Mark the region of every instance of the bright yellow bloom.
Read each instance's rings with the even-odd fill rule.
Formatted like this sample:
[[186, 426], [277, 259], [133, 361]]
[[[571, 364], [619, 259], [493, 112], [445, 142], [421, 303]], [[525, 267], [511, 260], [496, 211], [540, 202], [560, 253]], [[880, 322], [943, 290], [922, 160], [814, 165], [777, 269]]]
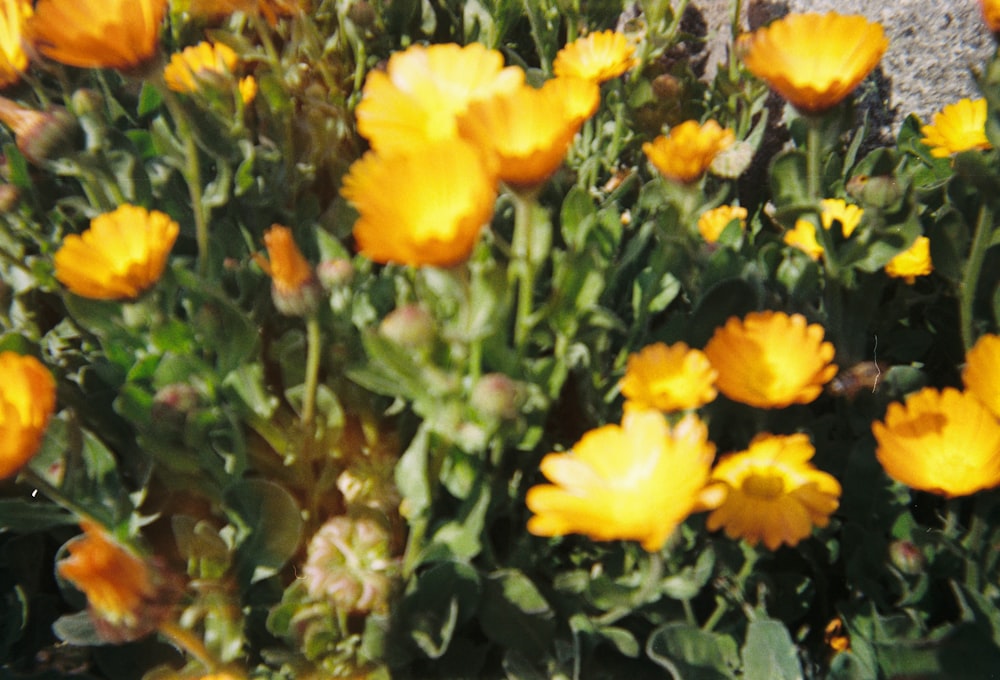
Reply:
[[427, 47], [416, 45], [391, 56], [385, 71], [372, 71], [367, 77], [360, 102], [356, 110], [358, 130], [377, 152], [404, 151], [415, 144], [457, 136], [456, 117], [465, 112], [470, 103], [513, 92], [524, 83], [524, 71], [517, 67], [503, 67], [503, 55], [476, 42], [463, 47], [455, 44], [440, 44]]
[[162, 212], [125, 204], [111, 212], [97, 216], [91, 221], [89, 230], [79, 235], [71, 234], [65, 238], [62, 246], [55, 254], [55, 277], [72, 292], [80, 296], [94, 299], [115, 300], [135, 298], [158, 281], [165, 267], [167, 258], [179, 232], [179, 225]]
[[987, 114], [987, 103], [985, 99], [970, 100], [966, 98], [946, 106], [932, 117], [932, 124], [922, 126], [921, 131], [924, 136], [920, 141], [931, 148], [931, 155], [936, 158], [943, 158], [959, 152], [978, 149], [990, 149], [991, 145], [986, 136], [985, 129]]
[[535, 486], [528, 491], [526, 504], [535, 515], [528, 520], [527, 531], [539, 536], [558, 536], [577, 532], [598, 541], [619, 540], [637, 540], [648, 551], [658, 551], [677, 527], [688, 515], [718, 501], [705, 488], [715, 447], [707, 438], [707, 426], [691, 413], [671, 429], [663, 415], [657, 411], [636, 409], [626, 412], [621, 425], [610, 424], [587, 432], [569, 453], [549, 453], [541, 461], [541, 471], [553, 484]]
[[767, 311], [750, 313], [742, 320], [730, 317], [723, 327], [718, 328], [703, 350], [717, 371], [716, 388], [732, 400], [760, 408], [779, 408], [794, 404], [810, 403], [818, 397], [824, 385], [837, 374], [837, 366], [831, 363], [836, 351], [831, 343], [823, 341], [824, 328], [817, 324], [808, 324], [802, 315]]
[[223, 43], [212, 43], [204, 41], [197, 45], [187, 47], [183, 51], [172, 55], [169, 63], [164, 70], [164, 79], [170, 89], [177, 92], [188, 93], [199, 91], [207, 84], [226, 80], [231, 78], [239, 60], [234, 50]]
[[29, 20], [28, 31], [32, 43], [46, 56], [61, 63], [82, 68], [110, 68], [128, 70], [145, 64], [157, 54], [160, 27], [167, 9], [167, 0], [39, 0], [33, 18]]
[[467, 259], [478, 240], [483, 227], [491, 220], [496, 194], [496, 181], [476, 149], [463, 140], [455, 138], [399, 150], [390, 154], [368, 153], [352, 165], [343, 181], [341, 194], [354, 205], [360, 216], [354, 227], [354, 236], [362, 253], [376, 262], [394, 262], [403, 264], [449, 266]]
[[26, 22], [33, 14], [32, 4], [30, 0], [0, 0], [0, 88], [4, 88], [17, 82], [27, 67], [29, 60], [22, 43], [23, 31]]
[[33, 357], [6, 351], [0, 354], [0, 479], [12, 476], [35, 455], [41, 443], [43, 435], [56, 404], [56, 387], [53, 378], [43, 364]]
[[981, 8], [984, 21], [990, 30], [994, 33], [1000, 33], [1000, 0], [980, 0]]
[[929, 238], [920, 235], [907, 250], [900, 253], [894, 257], [885, 266], [885, 271], [890, 277], [903, 278], [907, 284], [913, 284], [918, 276], [928, 275], [933, 271], [933, 267], [930, 254], [930, 243]]
[[1000, 421], [970, 392], [960, 392], [952, 387], [939, 391], [933, 388], [925, 388], [907, 398], [905, 405], [896, 402], [889, 404], [884, 421], [875, 421], [871, 427], [877, 443], [876, 456], [889, 476], [910, 487], [948, 497], [964, 496], [997, 486], [1000, 482]]
[[1000, 364], [1000, 336], [989, 334], [979, 338], [976, 343], [968, 352], [966, 356], [966, 363], [962, 376], [967, 390], [973, 394], [998, 417], [1000, 417]]
[[842, 488], [834, 477], [815, 468], [809, 461], [816, 451], [805, 434], [778, 436], [764, 433], [754, 438], [747, 450], [723, 457], [712, 471], [711, 481], [723, 483], [728, 491], [725, 502], [708, 516], [707, 527], [711, 532], [723, 527], [730, 538], [742, 538], [754, 545], [761, 541], [772, 551], [784, 544], [793, 546], [810, 535], [813, 526], [826, 527], [830, 515], [838, 506]]
[[796, 221], [794, 229], [786, 231], [783, 236], [783, 240], [785, 244], [799, 249], [806, 253], [812, 260], [817, 260], [824, 254], [824, 248], [818, 241], [816, 235], [816, 227], [810, 220], [801, 218]]
[[709, 167], [716, 155], [730, 146], [736, 138], [731, 130], [722, 128], [716, 121], [710, 120], [702, 125], [692, 119], [671, 128], [668, 135], [658, 137], [651, 142], [644, 143], [642, 149], [656, 169], [667, 178], [682, 183], [690, 183], [700, 178]]
[[799, 110], [808, 113], [820, 112], [831, 108], [846, 98], [877, 65], [889, 45], [881, 25], [858, 15], [843, 15], [832, 13], [791, 14], [739, 39], [737, 46], [748, 69]]
[[842, 233], [845, 238], [850, 236], [860, 223], [864, 213], [863, 209], [856, 205], [848, 204], [842, 199], [825, 199], [820, 202], [821, 206], [820, 219], [824, 229], [831, 230], [834, 222], [840, 222], [842, 226]]
[[256, 79], [252, 76], [246, 76], [239, 81], [238, 88], [241, 98], [244, 104], [250, 104], [256, 97], [258, 90], [258, 85]]
[[702, 351], [689, 348], [684, 342], [668, 346], [662, 342], [649, 345], [628, 357], [626, 371], [621, 383], [622, 394], [629, 400], [645, 407], [667, 412], [695, 408], [710, 402], [718, 395], [713, 385], [717, 374]]
[[553, 63], [553, 72], [558, 77], [576, 77], [601, 83], [621, 75], [639, 62], [634, 56], [635, 48], [623, 34], [610, 30], [590, 34], [564, 46], [557, 54]]
[[732, 221], [737, 221], [741, 230], [745, 230], [746, 226], [747, 210], [741, 206], [723, 205], [702, 214], [697, 223], [697, 228], [704, 239], [709, 243], [716, 243], [724, 230]]

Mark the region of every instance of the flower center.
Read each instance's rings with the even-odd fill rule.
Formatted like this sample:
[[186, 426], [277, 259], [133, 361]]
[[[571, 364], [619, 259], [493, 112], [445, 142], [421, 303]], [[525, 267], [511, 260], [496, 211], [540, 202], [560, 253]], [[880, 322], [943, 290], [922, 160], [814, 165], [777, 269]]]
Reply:
[[784, 488], [784, 483], [781, 476], [767, 473], [752, 473], [743, 480], [742, 489], [746, 494], [769, 501], [782, 495]]

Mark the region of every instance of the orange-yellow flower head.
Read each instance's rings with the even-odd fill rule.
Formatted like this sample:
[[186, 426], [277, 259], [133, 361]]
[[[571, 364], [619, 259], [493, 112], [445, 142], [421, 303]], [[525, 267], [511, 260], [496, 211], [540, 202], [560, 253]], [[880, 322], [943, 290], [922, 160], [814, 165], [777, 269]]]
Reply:
[[783, 235], [783, 240], [785, 244], [803, 251], [813, 260], [817, 260], [824, 254], [824, 247], [818, 242], [817, 237], [816, 227], [810, 219], [801, 218], [796, 220], [794, 228], [786, 231]]
[[29, 60], [23, 46], [23, 30], [26, 22], [33, 14], [32, 4], [30, 0], [0, 0], [0, 88], [4, 88], [17, 82], [28, 65]]
[[697, 226], [699, 232], [707, 243], [716, 243], [727, 226], [735, 220], [739, 225], [741, 230], [745, 230], [746, 226], [747, 210], [740, 206], [724, 205], [707, 211], [698, 219]]
[[160, 27], [167, 9], [167, 0], [39, 0], [34, 15], [28, 22], [28, 33], [32, 44], [46, 56], [61, 63], [82, 68], [108, 68], [131, 70], [143, 65], [152, 59], [158, 52]]
[[984, 21], [989, 29], [994, 33], [1000, 33], [1000, 0], [980, 0], [981, 8]]
[[224, 82], [232, 77], [239, 60], [234, 50], [223, 43], [212, 43], [203, 41], [197, 45], [188, 47], [182, 51], [172, 55], [169, 63], [164, 70], [164, 80], [170, 89], [177, 92], [190, 93], [198, 91], [207, 85]]
[[864, 213], [863, 209], [856, 205], [848, 204], [842, 199], [825, 199], [820, 202], [821, 208], [820, 217], [823, 228], [827, 230], [831, 230], [834, 222], [840, 222], [841, 230], [844, 237], [850, 237], [860, 223]]
[[356, 110], [358, 130], [377, 152], [404, 151], [415, 144], [457, 136], [456, 117], [465, 112], [470, 103], [513, 92], [524, 83], [524, 72], [518, 67], [504, 67], [502, 54], [476, 43], [463, 47], [456, 44], [416, 45], [391, 56], [385, 71], [372, 71], [367, 77], [360, 102]]
[[918, 276], [929, 275], [933, 270], [930, 252], [930, 239], [924, 236], [919, 236], [907, 250], [900, 253], [894, 257], [885, 266], [885, 273], [894, 278], [903, 278], [907, 284], [913, 284]]
[[301, 2], [297, 0], [187, 0], [187, 10], [191, 15], [210, 18], [225, 16], [238, 11], [247, 14], [261, 14], [271, 26], [275, 26], [281, 16], [292, 16], [302, 11]]
[[453, 138], [383, 154], [370, 152], [352, 165], [344, 179], [341, 194], [353, 205], [360, 215], [354, 227], [354, 236], [362, 254], [379, 263], [395, 262], [400, 264], [450, 266], [467, 259], [492, 215], [496, 196], [496, 179], [476, 149], [461, 139]]
[[718, 373], [716, 388], [732, 400], [760, 408], [780, 408], [795, 404], [810, 403], [818, 397], [824, 385], [837, 374], [837, 366], [831, 363], [836, 351], [831, 343], [823, 341], [825, 329], [817, 324], [808, 324], [802, 315], [767, 311], [750, 313], [742, 320], [735, 317], [728, 319], [724, 326], [717, 329], [703, 350]]
[[287, 227], [275, 224], [263, 235], [269, 259], [257, 258], [257, 263], [272, 277], [272, 297], [276, 306], [281, 313], [292, 316], [306, 315], [315, 310], [318, 303], [319, 286], [312, 267], [296, 245], [291, 230]]
[[979, 338], [976, 343], [968, 352], [966, 356], [966, 363], [962, 376], [966, 389], [974, 395], [990, 410], [1000, 418], [1000, 389], [996, 389], [1000, 382], [1000, 336], [989, 334]]
[[164, 270], [167, 258], [179, 232], [179, 225], [162, 212], [126, 204], [113, 211], [94, 217], [88, 230], [79, 235], [68, 235], [55, 255], [55, 277], [74, 294], [93, 299], [114, 300], [133, 299], [156, 283]]
[[621, 390], [626, 399], [642, 407], [668, 412], [696, 408], [714, 400], [717, 394], [714, 384], [716, 373], [703, 352], [689, 348], [684, 342], [668, 346], [662, 342], [649, 345], [628, 357], [625, 374], [621, 382]]
[[634, 57], [635, 47], [625, 35], [610, 30], [590, 34], [564, 46], [557, 54], [553, 63], [553, 72], [558, 77], [575, 77], [601, 83], [621, 75], [637, 64], [638, 60]]
[[906, 399], [905, 405], [896, 402], [889, 404], [884, 421], [875, 421], [871, 427], [877, 443], [876, 456], [890, 477], [910, 487], [948, 497], [965, 496], [1000, 485], [1000, 424], [995, 415], [970, 392], [960, 392], [952, 387], [939, 391], [933, 388], [925, 388]]
[[723, 527], [730, 538], [745, 538], [752, 546], [762, 541], [768, 549], [775, 550], [783, 544], [793, 546], [810, 535], [813, 527], [826, 527], [830, 515], [838, 506], [842, 487], [834, 477], [817, 469], [809, 462], [814, 454], [814, 448], [805, 434], [778, 436], [764, 433], [754, 438], [747, 450], [723, 457], [712, 471], [711, 481], [722, 483], [728, 491], [725, 502], [710, 514], [706, 526], [711, 532]]
[[534, 513], [527, 525], [528, 531], [539, 536], [560, 536], [573, 533], [583, 534], [594, 540], [636, 540], [649, 552], [659, 551], [677, 526], [691, 513], [702, 508], [712, 500], [704, 491], [714, 453], [714, 445], [708, 441], [706, 425], [691, 413], [671, 428], [659, 411], [636, 409], [626, 412], [621, 425], [610, 424], [587, 432], [569, 453], [550, 453], [541, 461], [541, 472], [553, 483], [530, 488], [526, 500], [528, 508]]
[[738, 48], [748, 69], [799, 110], [806, 113], [822, 112], [835, 106], [848, 96], [877, 65], [889, 45], [881, 25], [858, 15], [843, 15], [831, 12], [826, 14], [791, 14], [739, 39]]
[[34, 357], [7, 351], [0, 353], [0, 479], [12, 476], [34, 456], [40, 446], [43, 435], [56, 404], [56, 385], [49, 371]]
[[991, 145], [986, 136], [985, 129], [987, 117], [987, 103], [985, 99], [971, 100], [967, 98], [946, 106], [932, 117], [932, 124], [922, 126], [921, 131], [924, 136], [920, 141], [930, 147], [932, 157], [943, 158], [959, 152], [980, 149], [990, 149]]
[[682, 183], [689, 183], [698, 180], [708, 169], [716, 155], [730, 146], [734, 140], [734, 134], [731, 130], [722, 128], [716, 121], [710, 120], [703, 125], [693, 120], [688, 120], [672, 128], [666, 136], [661, 135], [652, 141], [644, 143], [642, 149], [655, 168], [667, 178]]

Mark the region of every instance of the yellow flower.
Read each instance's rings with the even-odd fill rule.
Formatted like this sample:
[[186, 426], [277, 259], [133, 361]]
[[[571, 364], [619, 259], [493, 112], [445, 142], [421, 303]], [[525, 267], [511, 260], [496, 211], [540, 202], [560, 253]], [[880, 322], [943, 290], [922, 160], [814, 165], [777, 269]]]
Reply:
[[981, 8], [984, 21], [990, 30], [994, 33], [1000, 32], [1000, 0], [980, 0]]
[[111, 212], [97, 216], [91, 221], [89, 230], [79, 235], [71, 234], [65, 238], [62, 246], [55, 254], [55, 277], [72, 292], [81, 296], [94, 299], [115, 300], [135, 298], [158, 281], [164, 269], [167, 258], [179, 231], [179, 225], [164, 213], [126, 204]]
[[1000, 418], [1000, 389], [996, 389], [1000, 381], [1000, 336], [989, 334], [980, 337], [966, 355], [966, 363], [962, 377], [967, 390], [973, 394], [988, 408]]
[[884, 421], [875, 421], [871, 427], [877, 443], [876, 456], [890, 477], [910, 487], [948, 497], [964, 496], [997, 486], [1000, 482], [1000, 422], [972, 393], [949, 388], [939, 391], [933, 388], [926, 388], [907, 398], [905, 405], [896, 402], [889, 404]]
[[416, 45], [391, 56], [385, 71], [372, 71], [367, 77], [360, 102], [356, 110], [358, 130], [377, 152], [402, 151], [419, 142], [445, 139], [457, 136], [456, 117], [465, 112], [470, 103], [513, 92], [524, 83], [524, 72], [516, 67], [503, 68], [503, 55], [476, 42], [463, 47], [455, 44], [440, 44], [427, 47]]
[[634, 57], [635, 47], [623, 34], [610, 30], [592, 33], [565, 46], [558, 52], [553, 63], [553, 72], [558, 77], [576, 77], [601, 83], [621, 75], [639, 62]]
[[32, 4], [30, 0], [0, 0], [0, 89], [16, 83], [28, 66], [29, 59], [23, 48], [22, 39], [23, 30], [26, 22], [33, 14]]
[[746, 226], [747, 210], [741, 206], [723, 205], [702, 214], [697, 223], [697, 228], [704, 239], [709, 243], [716, 243], [727, 226], [734, 221], [738, 222], [741, 230], [745, 230]]
[[292, 16], [302, 10], [300, 3], [296, 0], [187, 0], [187, 10], [191, 15], [211, 18], [223, 16], [239, 11], [248, 14], [262, 14], [271, 26], [275, 26], [280, 16]]
[[832, 13], [791, 14], [739, 39], [737, 46], [748, 69], [799, 110], [808, 113], [820, 112], [831, 108], [846, 98], [877, 65], [889, 44], [881, 24], [870, 22], [861, 15], [843, 15]]
[[528, 532], [540, 536], [558, 536], [577, 532], [598, 541], [619, 540], [637, 540], [647, 552], [659, 551], [677, 526], [690, 514], [715, 503], [705, 487], [714, 453], [714, 445], [707, 440], [707, 426], [693, 415], [686, 416], [671, 429], [663, 415], [656, 411], [639, 409], [626, 412], [621, 425], [610, 424], [587, 432], [569, 453], [550, 453], [541, 461], [541, 471], [553, 484], [535, 486], [528, 491], [526, 504], [535, 515], [528, 520]]
[[688, 120], [672, 128], [667, 136], [662, 135], [650, 142], [644, 143], [642, 149], [656, 169], [667, 178], [682, 183], [690, 183], [700, 178], [709, 167], [716, 155], [730, 146], [734, 140], [734, 134], [731, 130], [722, 128], [716, 121], [711, 120], [702, 125], [693, 120]]
[[987, 117], [987, 103], [985, 99], [970, 100], [966, 98], [946, 106], [932, 117], [932, 124], [922, 126], [921, 131], [924, 136], [920, 141], [931, 148], [931, 155], [936, 158], [943, 158], [963, 151], [979, 149], [990, 149], [991, 145], [986, 136], [985, 129]]
[[818, 243], [816, 236], [816, 227], [810, 220], [801, 218], [796, 221], [794, 229], [786, 231], [783, 236], [783, 240], [785, 244], [799, 249], [806, 253], [812, 260], [817, 260], [824, 254], [824, 249], [822, 245]]
[[723, 483], [728, 491], [725, 502], [710, 514], [706, 526], [711, 532], [723, 527], [730, 538], [745, 538], [752, 546], [762, 541], [768, 549], [775, 550], [783, 544], [793, 546], [810, 535], [813, 526], [826, 527], [830, 515], [838, 506], [842, 487], [834, 477], [815, 468], [809, 461], [814, 454], [814, 448], [805, 434], [779, 436], [764, 433], [754, 438], [747, 450], [723, 457], [712, 471], [711, 481]]
[[32, 43], [46, 56], [61, 63], [82, 68], [110, 68], [127, 70], [136, 68], [151, 60], [157, 53], [160, 27], [167, 9], [167, 0], [39, 0], [33, 17], [29, 20], [28, 31]]
[[476, 149], [463, 140], [455, 138], [407, 148], [388, 154], [368, 153], [352, 165], [343, 181], [341, 193], [361, 214], [354, 227], [354, 236], [362, 253], [376, 262], [394, 262], [403, 264], [451, 266], [467, 259], [478, 240], [483, 227], [491, 218], [496, 197], [496, 181]]
[[645, 407], [667, 412], [695, 408], [715, 400], [717, 393], [713, 385], [716, 374], [704, 353], [696, 349], [690, 349], [684, 342], [668, 346], [663, 343], [655, 343], [628, 357], [626, 371], [621, 383], [621, 391], [626, 398]]
[[263, 235], [269, 259], [254, 257], [258, 263], [272, 279], [272, 298], [277, 309], [283, 314], [293, 316], [303, 316], [315, 311], [318, 304], [318, 284], [313, 269], [296, 245], [290, 228], [275, 224]]
[[223, 81], [231, 77], [240, 59], [233, 49], [222, 43], [212, 43], [203, 41], [197, 45], [185, 48], [182, 52], [173, 54], [168, 65], [164, 68], [164, 80], [170, 89], [177, 92], [188, 93], [196, 92], [209, 83]]
[[885, 266], [885, 271], [890, 277], [903, 278], [909, 284], [913, 284], [918, 276], [928, 275], [933, 271], [933, 267], [930, 254], [930, 242], [928, 238], [920, 235], [907, 250], [900, 253], [894, 257]]
[[731, 316], [723, 327], [718, 327], [703, 351], [718, 372], [716, 388], [732, 400], [760, 408], [779, 408], [794, 404], [810, 403], [818, 397], [824, 385], [837, 374], [837, 366], [831, 363], [835, 353], [833, 344], [823, 341], [824, 328], [816, 323], [808, 325], [803, 315], [766, 311], [749, 313], [743, 320]]
[[244, 104], [250, 104], [256, 97], [258, 90], [258, 85], [256, 79], [252, 76], [246, 76], [239, 81], [238, 88], [241, 98]]
[[43, 435], [56, 404], [56, 385], [49, 371], [34, 357], [7, 351], [0, 353], [0, 479], [12, 476], [34, 456], [40, 446]]
[[824, 229], [831, 230], [834, 222], [841, 222], [842, 233], [845, 238], [850, 236], [859, 225], [864, 213], [863, 209], [856, 205], [848, 204], [842, 199], [825, 199], [820, 202], [821, 206], [820, 219]]

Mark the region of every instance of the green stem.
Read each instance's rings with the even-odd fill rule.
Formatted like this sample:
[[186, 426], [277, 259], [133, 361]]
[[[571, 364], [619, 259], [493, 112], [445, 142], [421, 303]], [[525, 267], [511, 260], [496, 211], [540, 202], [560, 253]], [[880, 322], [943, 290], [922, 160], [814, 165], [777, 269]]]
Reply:
[[663, 555], [658, 551], [649, 553], [649, 565], [644, 579], [640, 587], [631, 598], [628, 605], [616, 607], [593, 620], [598, 625], [609, 625], [619, 620], [634, 610], [650, 602], [660, 587], [664, 569]]
[[158, 628], [158, 632], [179, 648], [194, 658], [209, 671], [215, 671], [220, 665], [207, 649], [202, 640], [186, 629], [173, 622], [169, 621], [161, 624]]
[[511, 193], [515, 210], [511, 269], [517, 293], [514, 339], [516, 348], [520, 351], [524, 349], [534, 322], [533, 315], [533, 296], [536, 273], [536, 264], [544, 254], [534, 252], [533, 245], [536, 240], [535, 229], [540, 226], [534, 223], [534, 215], [537, 204], [535, 196], [514, 191]]
[[548, 46], [544, 38], [542, 25], [544, 18], [540, 16], [542, 8], [542, 3], [537, 0], [523, 0], [523, 6], [528, 17], [531, 32], [538, 54], [541, 69], [546, 76], [550, 76], [552, 72], [551, 63], [548, 52]]
[[975, 344], [974, 308], [975, 296], [985, 255], [992, 237], [992, 211], [987, 203], [983, 203], [980, 208], [972, 244], [961, 285], [960, 306], [961, 328], [963, 343], [967, 352]]
[[320, 326], [316, 314], [311, 314], [306, 321], [307, 339], [307, 352], [305, 372], [305, 391], [301, 419], [304, 429], [308, 432], [312, 425], [314, 418], [321, 354], [321, 344], [322, 340]]
[[50, 500], [77, 516], [79, 520], [91, 521], [103, 525], [103, 522], [96, 520], [88, 510], [67, 496], [59, 489], [35, 471], [29, 467], [24, 467], [19, 474], [20, 479], [40, 491]]
[[805, 115], [807, 126], [806, 150], [807, 170], [807, 190], [808, 200], [816, 205], [820, 199], [820, 163], [822, 151], [821, 119], [817, 116]]

